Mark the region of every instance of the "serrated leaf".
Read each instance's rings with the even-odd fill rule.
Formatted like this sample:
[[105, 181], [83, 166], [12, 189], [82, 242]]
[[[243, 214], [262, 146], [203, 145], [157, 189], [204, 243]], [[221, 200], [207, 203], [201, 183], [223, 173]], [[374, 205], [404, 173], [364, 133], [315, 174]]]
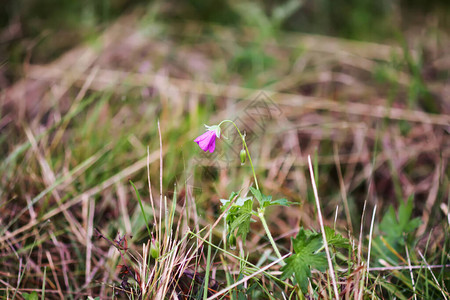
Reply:
[[399, 208], [398, 218], [399, 224], [403, 229], [405, 233], [409, 233], [414, 231], [419, 225], [420, 227], [421, 220], [418, 218], [411, 219], [413, 208], [413, 196], [410, 196], [406, 204], [402, 203]]
[[266, 207], [271, 204], [272, 196], [268, 196], [261, 193], [261, 191], [256, 189], [252, 187], [250, 187], [250, 190], [251, 192], [258, 201], [261, 208], [262, 207]]
[[233, 234], [237, 228], [236, 236], [241, 236], [244, 243], [247, 235], [250, 230], [250, 225], [252, 214], [252, 210], [253, 200], [248, 200], [240, 207], [233, 207], [233, 211], [227, 217], [227, 222], [229, 226], [230, 233]]
[[288, 278], [294, 274], [297, 282], [300, 286], [303, 292], [307, 292], [308, 280], [311, 276], [311, 269], [316, 269], [320, 271], [325, 271], [327, 268], [327, 262], [325, 253], [314, 253], [322, 247], [322, 239], [320, 234], [314, 233], [301, 228], [295, 239], [292, 239], [294, 254], [285, 260], [286, 265], [281, 268], [282, 274], [282, 280]]
[[422, 221], [418, 218], [411, 219], [413, 207], [412, 198], [410, 197], [407, 203], [401, 203], [399, 207], [398, 219], [395, 213], [393, 206], [390, 207], [380, 223], [380, 229], [387, 235], [387, 239], [392, 240], [402, 239], [404, 233], [407, 234], [412, 232], [417, 229], [421, 222]]
[[262, 195], [261, 207], [262, 206], [264, 208], [268, 206], [269, 206], [272, 201], [272, 196], [270, 196]]
[[275, 205], [288, 206], [293, 202], [291, 202], [284, 198], [283, 198], [268, 202], [265, 202], [263, 207], [264, 207]]
[[245, 203], [246, 202], [249, 200], [252, 200], [252, 197], [243, 197], [245, 198], [239, 197], [233, 205], [239, 206], [242, 207]]
[[377, 253], [385, 259], [389, 259], [392, 263], [396, 263], [398, 260], [398, 254], [403, 255], [405, 252], [405, 243], [411, 246], [415, 238], [410, 234], [420, 226], [421, 220], [418, 218], [411, 219], [413, 208], [413, 196], [411, 196], [406, 203], [401, 203], [398, 209], [398, 216], [395, 212], [393, 206], [390, 206], [388, 210], [385, 214], [378, 228], [384, 233], [384, 236], [375, 238], [374, 241], [374, 245]]
[[261, 206], [262, 204], [262, 195], [260, 191], [261, 190], [258, 190], [252, 187], [250, 187], [250, 190], [253, 195], [258, 201]]
[[345, 238], [341, 235], [335, 232], [335, 230], [327, 226], [325, 226], [325, 233], [327, 241], [328, 244], [339, 248], [348, 248], [349, 246], [349, 240]]
[[382, 231], [389, 235], [398, 236], [397, 229], [398, 227], [394, 209], [391, 205], [388, 210], [385, 214], [379, 226]]
[[34, 292], [31, 292], [31, 294], [27, 293], [23, 293], [22, 295], [25, 300], [36, 300], [38, 299], [38, 295], [36, 291], [32, 291]]
[[272, 201], [272, 196], [263, 194], [258, 190], [250, 186], [250, 190], [254, 197], [258, 200], [260, 207], [265, 208], [269, 206], [276, 205], [289, 206], [291, 202], [284, 198]]
[[226, 209], [228, 205], [238, 194], [239, 193], [234, 192], [233, 191], [230, 195], [229, 199], [220, 199], [221, 205], [222, 203], [221, 209], [224, 210]]

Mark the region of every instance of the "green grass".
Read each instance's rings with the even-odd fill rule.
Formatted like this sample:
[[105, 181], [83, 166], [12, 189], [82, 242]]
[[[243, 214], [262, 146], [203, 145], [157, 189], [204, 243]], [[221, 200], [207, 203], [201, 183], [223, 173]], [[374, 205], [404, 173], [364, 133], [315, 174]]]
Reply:
[[[449, 73], [435, 61], [446, 56], [450, 48], [438, 43], [448, 34], [433, 27], [434, 35], [422, 37], [417, 46], [407, 46], [417, 36], [401, 32], [399, 42], [381, 42], [382, 33], [376, 38], [381, 44], [282, 31], [292, 16], [312, 7], [241, 5], [225, 2], [225, 20], [182, 18], [172, 6], [153, 4], [118, 20], [110, 30], [81, 46], [52, 65], [30, 66], [22, 82], [1, 93], [0, 144], [0, 283], [0, 299], [79, 299], [94, 298], [143, 299], [237, 299], [434, 299], [449, 298], [450, 273], [448, 209], [449, 205], [448, 126], [450, 122], [446, 94]], [[242, 166], [239, 155], [243, 143], [232, 127], [224, 126], [214, 154], [206, 154], [192, 141], [205, 130], [202, 124], [213, 125], [225, 119], [234, 120], [245, 136], [258, 181], [256, 185], [249, 159]], [[249, 110], [255, 99], [270, 109], [270, 117]], [[346, 25], [351, 37], [360, 37], [358, 18]], [[81, 52], [91, 56], [90, 66], [83, 66]], [[208, 8], [194, 12], [185, 7], [187, 13], [207, 15]], [[27, 97], [13, 92], [28, 89]]]

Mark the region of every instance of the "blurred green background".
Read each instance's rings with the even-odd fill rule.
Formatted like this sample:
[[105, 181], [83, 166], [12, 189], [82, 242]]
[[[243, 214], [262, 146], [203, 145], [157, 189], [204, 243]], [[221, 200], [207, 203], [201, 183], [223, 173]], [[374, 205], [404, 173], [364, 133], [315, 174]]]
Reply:
[[[449, 26], [450, 1], [444, 0], [375, 1], [369, 0], [266, 1], [243, 2], [233, 1], [222, 1], [218, 2], [197, 0], [188, 1], [167, 1], [160, 4], [165, 6], [164, 14], [159, 16], [167, 22], [182, 20], [192, 20], [217, 23], [229, 26], [253, 25], [264, 26], [264, 22], [270, 22], [273, 28], [299, 32], [313, 33], [366, 41], [378, 41], [397, 38], [402, 31], [412, 27], [419, 27], [430, 21], [443, 29]], [[122, 14], [134, 8], [144, 8], [148, 5], [153, 5], [155, 1], [133, 0], [10, 0], [3, 0], [0, 9], [0, 26], [2, 33], [0, 37], [0, 55], [4, 63], [5, 57], [10, 64], [21, 63], [32, 48], [34, 53], [30, 58], [31, 62], [48, 62], [76, 44], [90, 38], [104, 28], [110, 22]], [[7, 76], [12, 81], [17, 75], [12, 69]]]
[[[285, 234], [297, 225], [316, 226], [313, 196], [307, 175], [306, 155], [316, 156], [319, 166], [318, 173], [326, 221], [333, 222], [337, 205], [341, 205], [340, 163], [348, 191], [348, 211], [338, 216], [338, 228], [356, 228], [350, 232], [357, 236], [359, 225], [365, 221], [364, 233], [368, 231], [370, 219], [360, 217], [367, 198], [371, 210], [376, 202], [378, 210], [375, 233], [391, 228], [383, 216], [390, 206], [402, 204], [413, 194], [414, 209], [404, 219], [422, 216], [424, 226], [414, 243], [426, 243], [422, 236], [429, 228], [438, 228], [429, 248], [429, 263], [443, 263], [442, 245], [449, 240], [444, 234], [445, 215], [441, 213], [440, 200], [448, 198], [448, 131], [449, 100], [448, 36], [450, 5], [448, 0], [389, 1], [385, 0], [234, 1], [52, 0], [3, 0], [0, 9], [0, 90], [11, 100], [0, 103], [0, 149], [5, 159], [0, 168], [0, 196], [7, 200], [0, 207], [0, 216], [14, 216], [17, 210], [49, 186], [38, 147], [31, 147], [35, 138], [57, 179], [91, 159], [95, 162], [70, 183], [61, 187], [62, 201], [80, 198], [83, 193], [98, 189], [92, 196], [96, 201], [94, 224], [112, 236], [126, 227], [119, 217], [129, 213], [133, 228], [129, 231], [140, 239], [147, 234], [134, 191], [127, 179], [133, 179], [143, 197], [147, 197], [146, 146], [154, 157], [149, 171], [153, 178], [159, 178], [159, 136], [157, 124], [161, 123], [164, 154], [163, 192], [171, 196], [176, 183], [184, 196], [192, 192], [203, 226], [213, 223], [219, 212], [220, 199], [248, 183], [249, 166], [232, 165], [214, 169], [193, 139], [204, 131], [203, 123], [211, 125], [220, 118], [234, 118], [253, 98], [251, 91], [268, 90], [283, 110], [283, 116], [264, 127], [265, 135], [251, 145], [263, 187], [274, 195], [301, 202], [301, 206], [270, 217], [277, 235], [286, 237], [280, 241], [288, 250], [290, 241]], [[49, 196], [35, 204], [39, 209], [36, 224], [44, 224], [48, 211], [57, 211], [60, 203]], [[85, 256], [79, 255], [73, 262], [75, 282], [84, 282]], [[86, 44], [83, 50], [91, 58], [82, 71], [77, 70], [80, 52], [70, 50]], [[52, 220], [57, 228], [68, 228], [72, 221], [59, 214]], [[30, 218], [11, 220], [11, 230], [20, 230], [30, 223]], [[126, 210], [119, 210], [114, 197], [123, 191]], [[70, 208], [78, 219], [87, 219], [87, 210], [81, 211], [75, 206]], [[79, 254], [84, 250], [83, 239], [70, 245]], [[64, 240], [74, 241], [74, 234], [69, 229], [60, 233]], [[375, 258], [391, 259], [382, 245]], [[104, 35], [117, 32], [117, 39], [108, 44]], [[67, 52], [69, 63], [52, 62]], [[113, 22], [121, 17], [132, 15], [132, 22]], [[193, 180], [192, 191], [182, 185], [189, 179]], [[11, 274], [17, 274], [15, 262], [8, 266]], [[35, 286], [34, 277], [25, 281], [24, 286]], [[43, 237], [45, 246], [53, 247], [48, 237]], [[397, 232], [392, 232], [392, 244], [398, 240]], [[388, 222], [396, 217], [391, 208]], [[255, 237], [261, 228], [253, 226]], [[428, 298], [441, 294], [433, 290]]]

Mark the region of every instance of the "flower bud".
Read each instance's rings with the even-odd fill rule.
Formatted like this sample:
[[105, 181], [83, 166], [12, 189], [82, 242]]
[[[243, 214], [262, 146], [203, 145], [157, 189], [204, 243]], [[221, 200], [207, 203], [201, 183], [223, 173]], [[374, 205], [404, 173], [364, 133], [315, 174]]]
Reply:
[[241, 165], [245, 164], [247, 153], [246, 155], [246, 151], [247, 150], [243, 149], [240, 151], [240, 155]]

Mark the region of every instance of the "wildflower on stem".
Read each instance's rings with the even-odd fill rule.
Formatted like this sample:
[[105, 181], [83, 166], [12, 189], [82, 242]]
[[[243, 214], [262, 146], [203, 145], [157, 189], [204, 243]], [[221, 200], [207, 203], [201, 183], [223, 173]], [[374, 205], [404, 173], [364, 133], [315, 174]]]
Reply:
[[[285, 199], [280, 199], [273, 202], [271, 196], [263, 196], [259, 189], [258, 183], [255, 170], [252, 161], [245, 139], [246, 133], [242, 134], [236, 124], [230, 120], [223, 120], [218, 125], [212, 126], [206, 126], [207, 130], [208, 131], [194, 140], [200, 147], [205, 152], [209, 150], [212, 154], [215, 149], [215, 141], [216, 137], [220, 138], [220, 126], [224, 123], [231, 123], [236, 129], [242, 141], [243, 147], [240, 153], [241, 164], [244, 164], [246, 157], [248, 157], [255, 182], [256, 188], [250, 188], [255, 198], [259, 201], [260, 205], [257, 212], [252, 210], [253, 199], [246, 200], [243, 204], [239, 205], [234, 204], [234, 208], [226, 218], [227, 224], [230, 228], [229, 243], [234, 245], [235, 241], [236, 235], [241, 235], [244, 241], [248, 232], [250, 231], [250, 224], [252, 216], [255, 215], [259, 217], [262, 223], [271, 244], [275, 252], [280, 259], [282, 257], [271, 234], [264, 217], [265, 207], [272, 205], [283, 205], [288, 206], [289, 202]], [[222, 206], [224, 210], [226, 201]], [[284, 261], [280, 263], [284, 266]], [[236, 234], [233, 232], [237, 229]], [[231, 196], [229, 200], [230, 202], [232, 197]]]
[[210, 126], [204, 125], [207, 129], [207, 131], [206, 132], [195, 139], [194, 142], [198, 143], [199, 147], [204, 151], [208, 151], [211, 153], [213, 153], [215, 149], [215, 143], [216, 137], [220, 139], [220, 128], [218, 125]]

